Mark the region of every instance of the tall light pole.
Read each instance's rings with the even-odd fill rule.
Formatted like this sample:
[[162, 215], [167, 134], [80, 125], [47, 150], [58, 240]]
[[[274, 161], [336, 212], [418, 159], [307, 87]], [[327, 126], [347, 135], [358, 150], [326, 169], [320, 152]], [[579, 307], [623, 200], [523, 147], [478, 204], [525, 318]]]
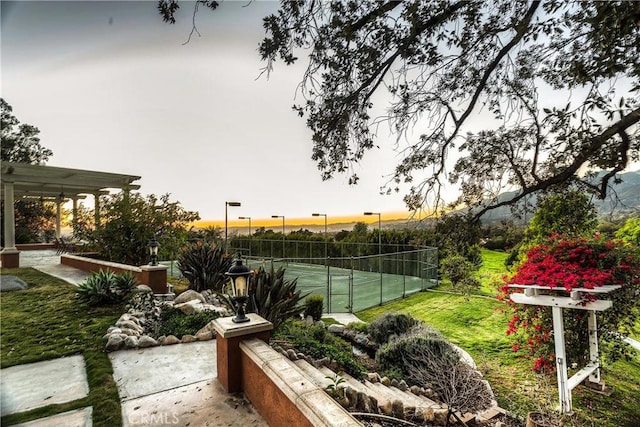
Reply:
[[328, 252], [327, 247], [328, 243], [327, 222], [327, 214], [317, 213], [312, 213], [312, 216], [316, 217], [323, 216], [324, 218], [324, 230], [325, 250], [325, 262], [327, 265], [328, 261]]
[[364, 216], [369, 216], [378, 215], [378, 243], [379, 255], [378, 259], [380, 278], [380, 304], [381, 306], [383, 301], [382, 286], [382, 269], [381, 246], [381, 212], [364, 212]]
[[235, 202], [225, 201], [225, 235], [224, 246], [225, 252], [228, 252], [227, 240], [228, 238], [228, 206], [236, 207], [240, 207], [242, 203], [238, 202]]
[[283, 244], [282, 242], [283, 247], [282, 250], [283, 254], [282, 257], [284, 262], [285, 254], [285, 216], [279, 215], [273, 215], [270, 217], [275, 218], [282, 218], [282, 230], [283, 238], [282, 236]]
[[252, 234], [251, 223], [251, 217], [240, 216], [238, 219], [243, 220], [248, 220], [249, 234], [249, 257], [251, 257], [251, 238]]

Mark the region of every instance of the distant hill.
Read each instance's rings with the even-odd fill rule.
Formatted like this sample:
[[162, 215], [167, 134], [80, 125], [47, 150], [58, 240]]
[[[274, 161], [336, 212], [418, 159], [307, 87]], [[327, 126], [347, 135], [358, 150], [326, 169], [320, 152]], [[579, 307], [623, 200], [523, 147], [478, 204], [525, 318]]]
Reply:
[[[614, 219], [634, 215], [640, 215], [640, 171], [636, 171], [619, 174], [622, 182], [618, 184], [611, 184], [606, 200], [602, 200], [594, 198], [593, 202], [596, 207], [599, 216]], [[531, 212], [520, 219], [514, 217], [509, 206], [504, 206], [490, 211], [482, 216], [482, 223], [487, 224], [504, 220], [513, 220], [517, 223], [526, 224], [531, 217]], [[512, 197], [517, 193], [513, 192], [506, 192], [499, 195], [498, 200], [503, 201]], [[526, 202], [531, 206], [535, 206], [537, 199], [534, 194]], [[524, 202], [520, 202], [518, 208], [524, 208]]]

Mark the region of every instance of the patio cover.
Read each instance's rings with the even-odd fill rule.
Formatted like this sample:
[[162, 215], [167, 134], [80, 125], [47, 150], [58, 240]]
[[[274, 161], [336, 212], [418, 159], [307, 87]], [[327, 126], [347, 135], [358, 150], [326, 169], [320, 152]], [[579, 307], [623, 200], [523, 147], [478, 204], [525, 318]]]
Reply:
[[3, 200], [5, 200], [6, 192], [6, 183], [13, 182], [13, 193], [15, 199], [28, 198], [58, 199], [62, 193], [64, 199], [82, 198], [85, 194], [106, 194], [108, 189], [140, 189], [139, 185], [131, 184], [142, 177], [137, 176], [58, 167], [10, 162], [2, 162], [1, 175], [3, 184], [1, 194]]
[[57, 205], [57, 219], [56, 236], [60, 237], [60, 205], [70, 198], [74, 203], [74, 216], [77, 200], [86, 197], [87, 194], [95, 196], [97, 213], [98, 195], [107, 194], [109, 189], [137, 190], [140, 186], [132, 183], [140, 179], [140, 176], [75, 169], [4, 161], [1, 165], [1, 174], [2, 182], [0, 196], [4, 202], [3, 225], [5, 245], [2, 251], [3, 267], [7, 261], [5, 255], [17, 257], [18, 252], [15, 247], [14, 201], [21, 199], [31, 199], [55, 201]]

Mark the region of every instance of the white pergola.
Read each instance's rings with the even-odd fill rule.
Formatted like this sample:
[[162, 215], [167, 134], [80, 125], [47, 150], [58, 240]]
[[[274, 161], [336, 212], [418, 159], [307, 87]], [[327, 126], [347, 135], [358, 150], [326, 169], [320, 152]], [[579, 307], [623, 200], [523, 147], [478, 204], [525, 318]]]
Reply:
[[4, 202], [3, 225], [5, 244], [2, 250], [2, 255], [18, 254], [15, 244], [15, 227], [14, 204], [15, 200], [38, 200], [55, 202], [57, 207], [56, 226], [56, 237], [60, 237], [61, 219], [61, 205], [68, 200], [73, 200], [73, 215], [75, 219], [77, 212], [77, 201], [84, 198], [88, 195], [94, 195], [95, 205], [96, 224], [99, 224], [99, 195], [108, 194], [110, 189], [135, 190], [141, 187], [132, 183], [142, 178], [138, 176], [49, 166], [10, 162], [2, 162], [1, 169], [2, 184], [0, 194], [1, 198]]
[[[572, 398], [571, 391], [588, 377], [590, 382], [605, 386], [601, 381], [597, 330], [596, 311], [603, 311], [612, 307], [612, 302], [608, 300], [598, 300], [586, 303], [580, 299], [583, 293], [596, 294], [606, 294], [622, 287], [618, 285], [601, 286], [593, 289], [581, 288], [575, 288], [569, 293], [563, 288], [553, 288], [537, 285], [524, 285], [512, 284], [508, 287], [524, 289], [524, 293], [514, 293], [509, 296], [514, 303], [542, 306], [548, 306], [552, 308], [553, 327], [560, 412], [568, 414], [572, 412]], [[564, 308], [583, 310], [588, 311], [589, 362], [581, 369], [569, 378], [564, 335], [564, 323], [563, 312]], [[553, 295], [540, 295], [540, 290], [552, 291]]]

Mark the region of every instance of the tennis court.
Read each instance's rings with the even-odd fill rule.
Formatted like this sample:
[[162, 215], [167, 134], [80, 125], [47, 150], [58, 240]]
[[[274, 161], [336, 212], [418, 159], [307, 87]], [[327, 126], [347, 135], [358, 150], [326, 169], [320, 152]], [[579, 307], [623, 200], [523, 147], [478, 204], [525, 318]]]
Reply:
[[275, 259], [248, 257], [246, 261], [248, 266], [253, 269], [261, 266], [266, 269], [284, 267], [285, 271], [285, 278], [289, 280], [297, 279], [297, 288], [304, 293], [324, 295], [326, 312], [355, 312], [395, 300], [436, 285], [437, 281], [437, 258], [434, 258], [433, 248], [419, 250], [363, 257], [336, 258], [324, 259], [317, 258], [309, 259]]

